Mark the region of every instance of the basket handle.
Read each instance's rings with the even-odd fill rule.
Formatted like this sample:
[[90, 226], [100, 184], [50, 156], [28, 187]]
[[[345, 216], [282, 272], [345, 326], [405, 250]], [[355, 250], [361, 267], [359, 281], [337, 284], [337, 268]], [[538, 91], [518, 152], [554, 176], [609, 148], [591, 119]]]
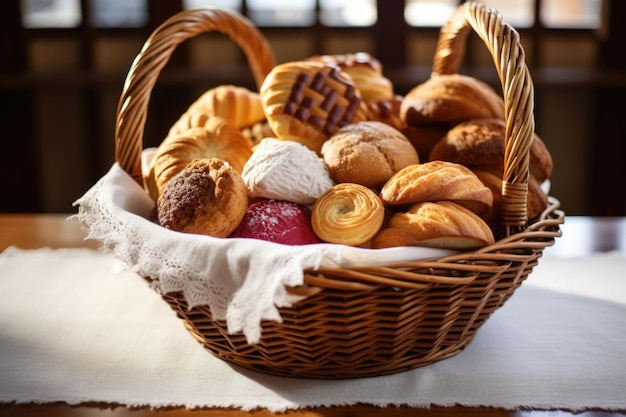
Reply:
[[433, 62], [433, 76], [440, 74], [452, 74], [458, 72], [465, 50], [466, 39], [471, 28], [483, 41], [491, 54], [502, 86], [506, 119], [504, 169], [502, 184], [502, 194], [503, 198], [500, 219], [501, 225], [507, 229], [507, 234], [523, 229], [528, 222], [526, 208], [527, 203], [530, 149], [534, 132], [534, 93], [532, 80], [525, 62], [525, 55], [518, 32], [502, 20], [502, 16], [494, 9], [474, 2], [466, 2], [460, 6], [441, 30]]
[[268, 42], [252, 23], [237, 12], [218, 9], [196, 9], [181, 12], [171, 17], [157, 28], [146, 41], [142, 49], [135, 59], [126, 78], [121, 96], [118, 103], [115, 130], [115, 159], [124, 170], [140, 184], [142, 184], [141, 161], [141, 154], [143, 147], [143, 136], [150, 95], [160, 72], [166, 64], [176, 47], [184, 41], [205, 32], [215, 31], [228, 35], [245, 53], [257, 86], [260, 87], [265, 77], [275, 65], [274, 54]]

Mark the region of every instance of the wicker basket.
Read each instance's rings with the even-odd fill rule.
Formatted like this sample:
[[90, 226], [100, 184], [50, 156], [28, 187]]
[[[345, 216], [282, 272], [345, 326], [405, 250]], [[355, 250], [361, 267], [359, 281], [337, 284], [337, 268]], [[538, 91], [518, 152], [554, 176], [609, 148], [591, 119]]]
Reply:
[[[209, 308], [189, 308], [182, 293], [163, 294], [163, 298], [178, 314], [191, 334], [208, 350], [219, 358], [246, 368], [277, 375], [329, 379], [374, 376], [399, 372], [428, 364], [455, 355], [468, 345], [481, 325], [510, 297], [537, 264], [545, 248], [553, 244], [564, 218], [557, 200], [550, 197], [548, 207], [538, 219], [525, 219], [530, 144], [534, 129], [533, 106], [533, 87], [517, 32], [505, 23], [495, 10], [473, 3], [464, 3], [442, 29], [434, 59], [433, 72], [438, 74], [455, 73], [460, 66], [468, 33], [472, 28], [484, 42], [491, 53], [502, 84], [506, 119], [506, 150], [504, 168], [502, 217], [495, 244], [479, 250], [438, 258], [377, 267], [355, 267], [304, 271], [304, 287], [289, 289], [309, 296], [291, 308], [280, 308], [283, 323], [264, 322], [261, 342], [250, 346], [243, 335], [229, 335], [224, 322], [212, 320]], [[262, 35], [245, 19], [233, 12], [204, 9], [184, 12], [174, 16], [157, 29], [148, 40], [130, 70], [119, 104], [116, 128], [116, 160], [137, 182], [141, 182], [141, 158], [143, 130], [151, 91], [161, 70], [178, 44], [203, 32], [218, 31], [229, 35], [245, 52], [258, 86], [274, 65], [272, 52]]]

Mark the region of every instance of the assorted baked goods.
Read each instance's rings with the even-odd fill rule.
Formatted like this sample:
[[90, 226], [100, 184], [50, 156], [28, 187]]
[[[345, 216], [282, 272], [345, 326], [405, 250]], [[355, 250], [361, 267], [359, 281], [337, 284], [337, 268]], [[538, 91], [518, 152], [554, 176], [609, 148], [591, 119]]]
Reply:
[[[258, 93], [230, 85], [214, 87], [198, 98], [174, 124], [146, 167], [145, 186], [156, 202], [157, 222], [173, 230], [225, 238], [250, 238], [290, 245], [314, 244], [323, 242], [371, 248], [418, 245], [468, 251], [493, 244], [501, 209], [506, 126], [503, 100], [489, 85], [465, 75], [437, 75], [416, 86], [405, 97], [395, 94], [391, 82], [383, 75], [381, 63], [368, 54], [317, 55], [305, 60], [277, 65], [266, 77]], [[545, 143], [535, 134], [530, 151], [530, 173], [528, 181], [527, 218], [537, 217], [549, 202], [541, 184], [552, 176], [553, 162]]]

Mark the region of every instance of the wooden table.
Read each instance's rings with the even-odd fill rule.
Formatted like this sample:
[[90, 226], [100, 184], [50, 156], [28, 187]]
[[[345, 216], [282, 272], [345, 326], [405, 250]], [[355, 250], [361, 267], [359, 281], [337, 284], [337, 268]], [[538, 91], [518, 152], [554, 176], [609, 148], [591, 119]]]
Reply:
[[[511, 417], [568, 416], [603, 417], [615, 415], [626, 416], [626, 409], [619, 412], [589, 411], [581, 413], [575, 413], [563, 410], [542, 411], [538, 410], [511, 411], [493, 408], [456, 406], [451, 408], [435, 407], [428, 409], [418, 409], [406, 407], [392, 407], [380, 408], [368, 405], [362, 405], [294, 410], [277, 414], [262, 410], [251, 412], [229, 409], [206, 409], [162, 408], [158, 409], [140, 408], [129, 408], [116, 404], [91, 403], [73, 406], [61, 403], [20, 405], [12, 404], [0, 404], [0, 416], [24, 417], [29, 416], [65, 416], [69, 417], [86, 416], [135, 417], [153, 416], [162, 417], [177, 416], [212, 417], [219, 416], [242, 417], [246, 416], [263, 417], [276, 416], [323, 417], [354, 416], [362, 417], [373, 416], [398, 417], [413, 416], [480, 416], [487, 417], [504, 416]], [[98, 242], [86, 240], [80, 225], [75, 221], [67, 221], [68, 214], [0, 214], [0, 252], [10, 246], [14, 246], [24, 249], [34, 249], [43, 247], [60, 248], [85, 247], [98, 248]], [[626, 255], [626, 218], [606, 218], [568, 217], [563, 227], [563, 237], [557, 240], [556, 245], [544, 252], [544, 256], [560, 256], [564, 254], [572, 254], [583, 255], [595, 252], [618, 251]]]

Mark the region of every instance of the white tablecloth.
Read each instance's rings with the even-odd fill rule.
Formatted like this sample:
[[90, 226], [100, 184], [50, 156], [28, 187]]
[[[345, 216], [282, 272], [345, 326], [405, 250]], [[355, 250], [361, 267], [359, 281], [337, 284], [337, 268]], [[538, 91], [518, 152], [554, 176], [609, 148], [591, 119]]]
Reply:
[[307, 380], [268, 376], [228, 365], [208, 353], [189, 335], [169, 307], [135, 274], [121, 270], [116, 259], [88, 249], [75, 249], [22, 251], [11, 247], [0, 256], [0, 402], [108, 402], [133, 406], [239, 407], [245, 409], [261, 407], [276, 411], [311, 406], [364, 403], [382, 406], [393, 404], [419, 407], [456, 405], [575, 410], [596, 409], [626, 409], [626, 258], [613, 253], [584, 258], [543, 258], [526, 283], [492, 316], [465, 350], [452, 358], [421, 368], [391, 376], [337, 381]]

